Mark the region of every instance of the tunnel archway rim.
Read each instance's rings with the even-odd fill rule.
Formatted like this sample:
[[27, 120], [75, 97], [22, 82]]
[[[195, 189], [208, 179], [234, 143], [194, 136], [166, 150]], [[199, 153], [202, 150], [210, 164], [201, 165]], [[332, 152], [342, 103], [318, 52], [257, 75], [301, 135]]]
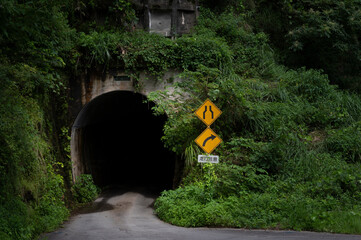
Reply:
[[[105, 96], [105, 95], [112, 94], [119, 92], [131, 93], [140, 95], [146, 98], [148, 98], [147, 94], [144, 94], [142, 93], [129, 90], [114, 90], [112, 91], [106, 92], [99, 95], [95, 97], [85, 104], [79, 112], [72, 125], [72, 128], [81, 127], [81, 126], [79, 123], [81, 118], [86, 112], [91, 105], [94, 104], [94, 101], [97, 101]], [[155, 101], [154, 104], [157, 104]]]

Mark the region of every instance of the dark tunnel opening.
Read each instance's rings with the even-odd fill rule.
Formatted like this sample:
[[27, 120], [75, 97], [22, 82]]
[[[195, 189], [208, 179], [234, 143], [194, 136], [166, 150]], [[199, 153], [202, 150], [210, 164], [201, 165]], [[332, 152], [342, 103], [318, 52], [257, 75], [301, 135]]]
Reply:
[[159, 191], [172, 188], [174, 179], [175, 165], [175, 155], [165, 149], [161, 139], [163, 132], [163, 127], [166, 120], [166, 116], [156, 116], [152, 114], [152, 108], [155, 103], [145, 103], [146, 97], [140, 94], [126, 91], [116, 91], [99, 96], [86, 105], [75, 122], [73, 128], [81, 129], [80, 160], [83, 166], [83, 172], [92, 174], [95, 184], [101, 187], [145, 187], [154, 189]]

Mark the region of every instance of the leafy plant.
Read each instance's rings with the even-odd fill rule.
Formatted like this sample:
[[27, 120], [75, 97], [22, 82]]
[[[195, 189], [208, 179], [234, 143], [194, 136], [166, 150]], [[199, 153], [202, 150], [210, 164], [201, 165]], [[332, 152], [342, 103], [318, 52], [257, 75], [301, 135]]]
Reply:
[[83, 174], [79, 176], [79, 177], [76, 181], [72, 187], [73, 196], [78, 203], [85, 203], [93, 201], [97, 196], [99, 192], [98, 188], [95, 186], [91, 175], [87, 174]]
[[361, 162], [361, 122], [357, 122], [349, 126], [344, 128], [332, 130], [329, 131], [329, 136], [326, 141], [326, 147], [330, 152], [339, 153], [346, 159], [350, 162]]

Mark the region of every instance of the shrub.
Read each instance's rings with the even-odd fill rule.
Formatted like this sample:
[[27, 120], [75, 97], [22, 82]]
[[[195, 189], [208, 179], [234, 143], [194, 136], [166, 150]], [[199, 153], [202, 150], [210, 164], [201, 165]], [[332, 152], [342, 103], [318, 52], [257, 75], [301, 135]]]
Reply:
[[95, 199], [99, 192], [97, 187], [94, 183], [91, 175], [87, 174], [83, 174], [78, 178], [77, 178], [75, 183], [72, 188], [73, 195], [75, 200], [79, 203], [85, 203], [93, 201]]
[[5, 204], [0, 204], [0, 235], [1, 239], [24, 240], [28, 240], [32, 239], [32, 234], [34, 231], [34, 227], [31, 222], [26, 204], [22, 202], [19, 198], [13, 197], [9, 197]]
[[314, 182], [325, 176], [329, 176], [329, 175], [337, 170], [344, 168], [348, 164], [340, 156], [328, 153], [313, 151], [308, 151], [296, 158], [289, 159], [285, 165], [284, 174], [298, 181], [305, 182], [309, 181]]
[[36, 224], [34, 225], [36, 232], [40, 234], [41, 232], [54, 230], [57, 227], [69, 216], [69, 211], [66, 207], [64, 201], [65, 188], [64, 187], [63, 179], [60, 175], [53, 173], [51, 166], [48, 167], [49, 176], [47, 180], [45, 194], [39, 199], [39, 203], [35, 206]]
[[311, 102], [324, 98], [330, 97], [332, 94], [335, 87], [329, 84], [328, 76], [319, 71], [315, 70], [306, 70], [302, 68], [296, 71], [290, 70], [281, 76], [280, 82], [281, 86], [286, 88], [290, 92]]
[[243, 191], [247, 191], [262, 192], [268, 187], [269, 182], [269, 178], [266, 171], [262, 169], [257, 169], [251, 165], [239, 166], [231, 164], [225, 164], [219, 163], [215, 168], [215, 173], [217, 177], [213, 187], [215, 192], [216, 196], [221, 197], [227, 197], [232, 195], [239, 196]]
[[350, 126], [343, 128], [331, 130], [328, 132], [329, 136], [326, 140], [326, 146], [329, 151], [334, 153], [338, 153], [342, 155], [345, 160], [349, 162], [361, 162], [361, 122], [356, 122]]

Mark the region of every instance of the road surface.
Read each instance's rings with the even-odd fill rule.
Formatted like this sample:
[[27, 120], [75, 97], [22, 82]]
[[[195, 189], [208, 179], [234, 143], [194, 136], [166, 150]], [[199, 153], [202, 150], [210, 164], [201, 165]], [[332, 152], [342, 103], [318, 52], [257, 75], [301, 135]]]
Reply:
[[327, 240], [361, 240], [361, 235], [349, 235], [322, 233], [287, 231], [254, 230], [234, 229], [202, 228], [183, 228], [174, 226], [163, 222], [159, 220], [153, 211], [153, 204], [157, 196], [140, 189], [131, 191], [112, 190], [104, 193], [94, 202], [92, 206], [84, 209], [79, 213], [74, 216], [57, 231], [43, 235], [40, 239], [57, 240], [117, 240], [122, 239], [143, 240], [160, 240], [164, 239], [175, 240], [185, 240], [189, 239], [200, 240], [220, 240], [224, 239], [231, 240], [235, 239], [250, 240], [314, 240], [318, 239]]

